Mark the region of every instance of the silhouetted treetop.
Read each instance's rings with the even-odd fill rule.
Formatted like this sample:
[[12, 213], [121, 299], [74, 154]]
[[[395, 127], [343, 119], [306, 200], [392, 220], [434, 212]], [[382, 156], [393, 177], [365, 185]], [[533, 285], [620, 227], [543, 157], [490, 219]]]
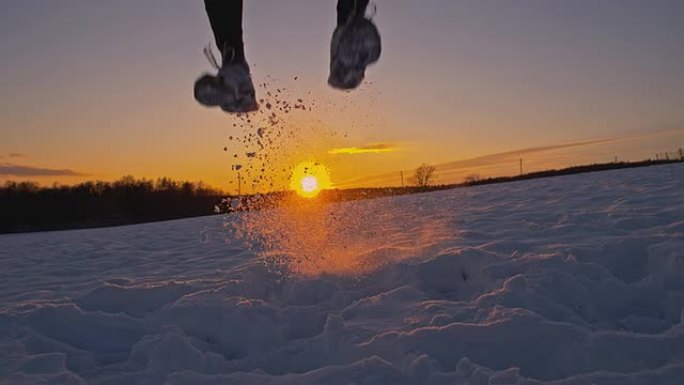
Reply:
[[0, 232], [27, 231], [126, 224], [212, 214], [215, 206], [225, 194], [220, 190], [211, 187], [201, 182], [174, 181], [168, 178], [160, 178], [156, 180], [137, 179], [132, 176], [125, 176], [113, 182], [91, 181], [71, 186], [54, 185], [50, 187], [42, 187], [33, 182], [5, 182], [0, 189], [0, 210], [3, 214], [0, 219]]

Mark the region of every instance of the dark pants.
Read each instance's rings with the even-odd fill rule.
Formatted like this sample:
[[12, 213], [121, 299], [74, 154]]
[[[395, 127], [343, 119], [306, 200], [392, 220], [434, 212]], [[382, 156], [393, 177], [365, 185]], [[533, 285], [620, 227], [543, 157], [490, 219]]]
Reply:
[[[223, 57], [227, 60], [232, 57], [233, 61], [240, 62], [245, 62], [243, 35], [242, 26], [243, 4], [243, 0], [204, 0], [206, 9], [215, 38], [217, 47], [221, 52]], [[337, 26], [341, 25], [355, 17], [362, 17], [370, 0], [338, 0], [337, 9]]]

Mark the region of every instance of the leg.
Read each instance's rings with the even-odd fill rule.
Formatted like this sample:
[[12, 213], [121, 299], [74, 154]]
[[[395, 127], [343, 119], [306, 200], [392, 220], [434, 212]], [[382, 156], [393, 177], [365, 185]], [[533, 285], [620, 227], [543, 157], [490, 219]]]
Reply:
[[206, 10], [215, 38], [217, 46], [221, 52], [222, 60], [217, 76], [205, 74], [195, 82], [194, 92], [195, 98], [200, 104], [210, 107], [218, 107], [227, 112], [249, 112], [258, 109], [249, 67], [245, 58], [242, 27], [243, 0], [204, 0]]
[[360, 85], [364, 78], [366, 67], [379, 59], [381, 51], [381, 41], [379, 33], [373, 22], [365, 17], [365, 12], [370, 0], [338, 0], [337, 9], [337, 26], [333, 34], [331, 42], [331, 51], [330, 72], [328, 83], [332, 87], [344, 90], [350, 90]]
[[338, 0], [337, 9], [337, 25], [339, 26], [344, 24], [350, 20], [355, 17], [363, 17], [367, 6], [370, 0]]
[[217, 47], [221, 51], [223, 60], [239, 62], [245, 62], [242, 25], [243, 7], [243, 0], [204, 0], [206, 10], [215, 38]]

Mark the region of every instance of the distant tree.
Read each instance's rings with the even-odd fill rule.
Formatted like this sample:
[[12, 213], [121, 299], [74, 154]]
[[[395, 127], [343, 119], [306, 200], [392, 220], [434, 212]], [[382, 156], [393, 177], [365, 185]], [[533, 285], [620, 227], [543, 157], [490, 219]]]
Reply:
[[482, 179], [481, 178], [480, 175], [476, 173], [474, 173], [467, 175], [464, 179], [464, 183], [469, 184], [471, 184], [477, 182]]
[[33, 182], [6, 182], [0, 185], [0, 233], [20, 231], [44, 230], [135, 223], [156, 220], [162, 220], [209, 214], [214, 205], [226, 194], [201, 182], [180, 182], [165, 178], [154, 181], [125, 176], [113, 182], [91, 181], [71, 186], [54, 184], [50, 187], [42, 187]]
[[419, 187], [424, 187], [429, 186], [433, 179], [435, 168], [436, 167], [425, 164], [423, 164], [415, 170], [414, 174], [409, 181], [413, 184]]
[[38, 184], [34, 182], [22, 182], [6, 181], [4, 187], [5, 190], [15, 193], [34, 193], [39, 192], [40, 188]]

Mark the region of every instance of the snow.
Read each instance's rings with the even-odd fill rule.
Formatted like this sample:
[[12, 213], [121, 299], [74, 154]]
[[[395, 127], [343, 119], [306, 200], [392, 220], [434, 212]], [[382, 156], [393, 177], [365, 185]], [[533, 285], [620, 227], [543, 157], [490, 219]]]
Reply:
[[625, 384], [683, 384], [684, 380], [684, 170], [681, 164], [516, 182], [373, 200], [281, 209], [114, 228], [0, 236], [0, 384]]

